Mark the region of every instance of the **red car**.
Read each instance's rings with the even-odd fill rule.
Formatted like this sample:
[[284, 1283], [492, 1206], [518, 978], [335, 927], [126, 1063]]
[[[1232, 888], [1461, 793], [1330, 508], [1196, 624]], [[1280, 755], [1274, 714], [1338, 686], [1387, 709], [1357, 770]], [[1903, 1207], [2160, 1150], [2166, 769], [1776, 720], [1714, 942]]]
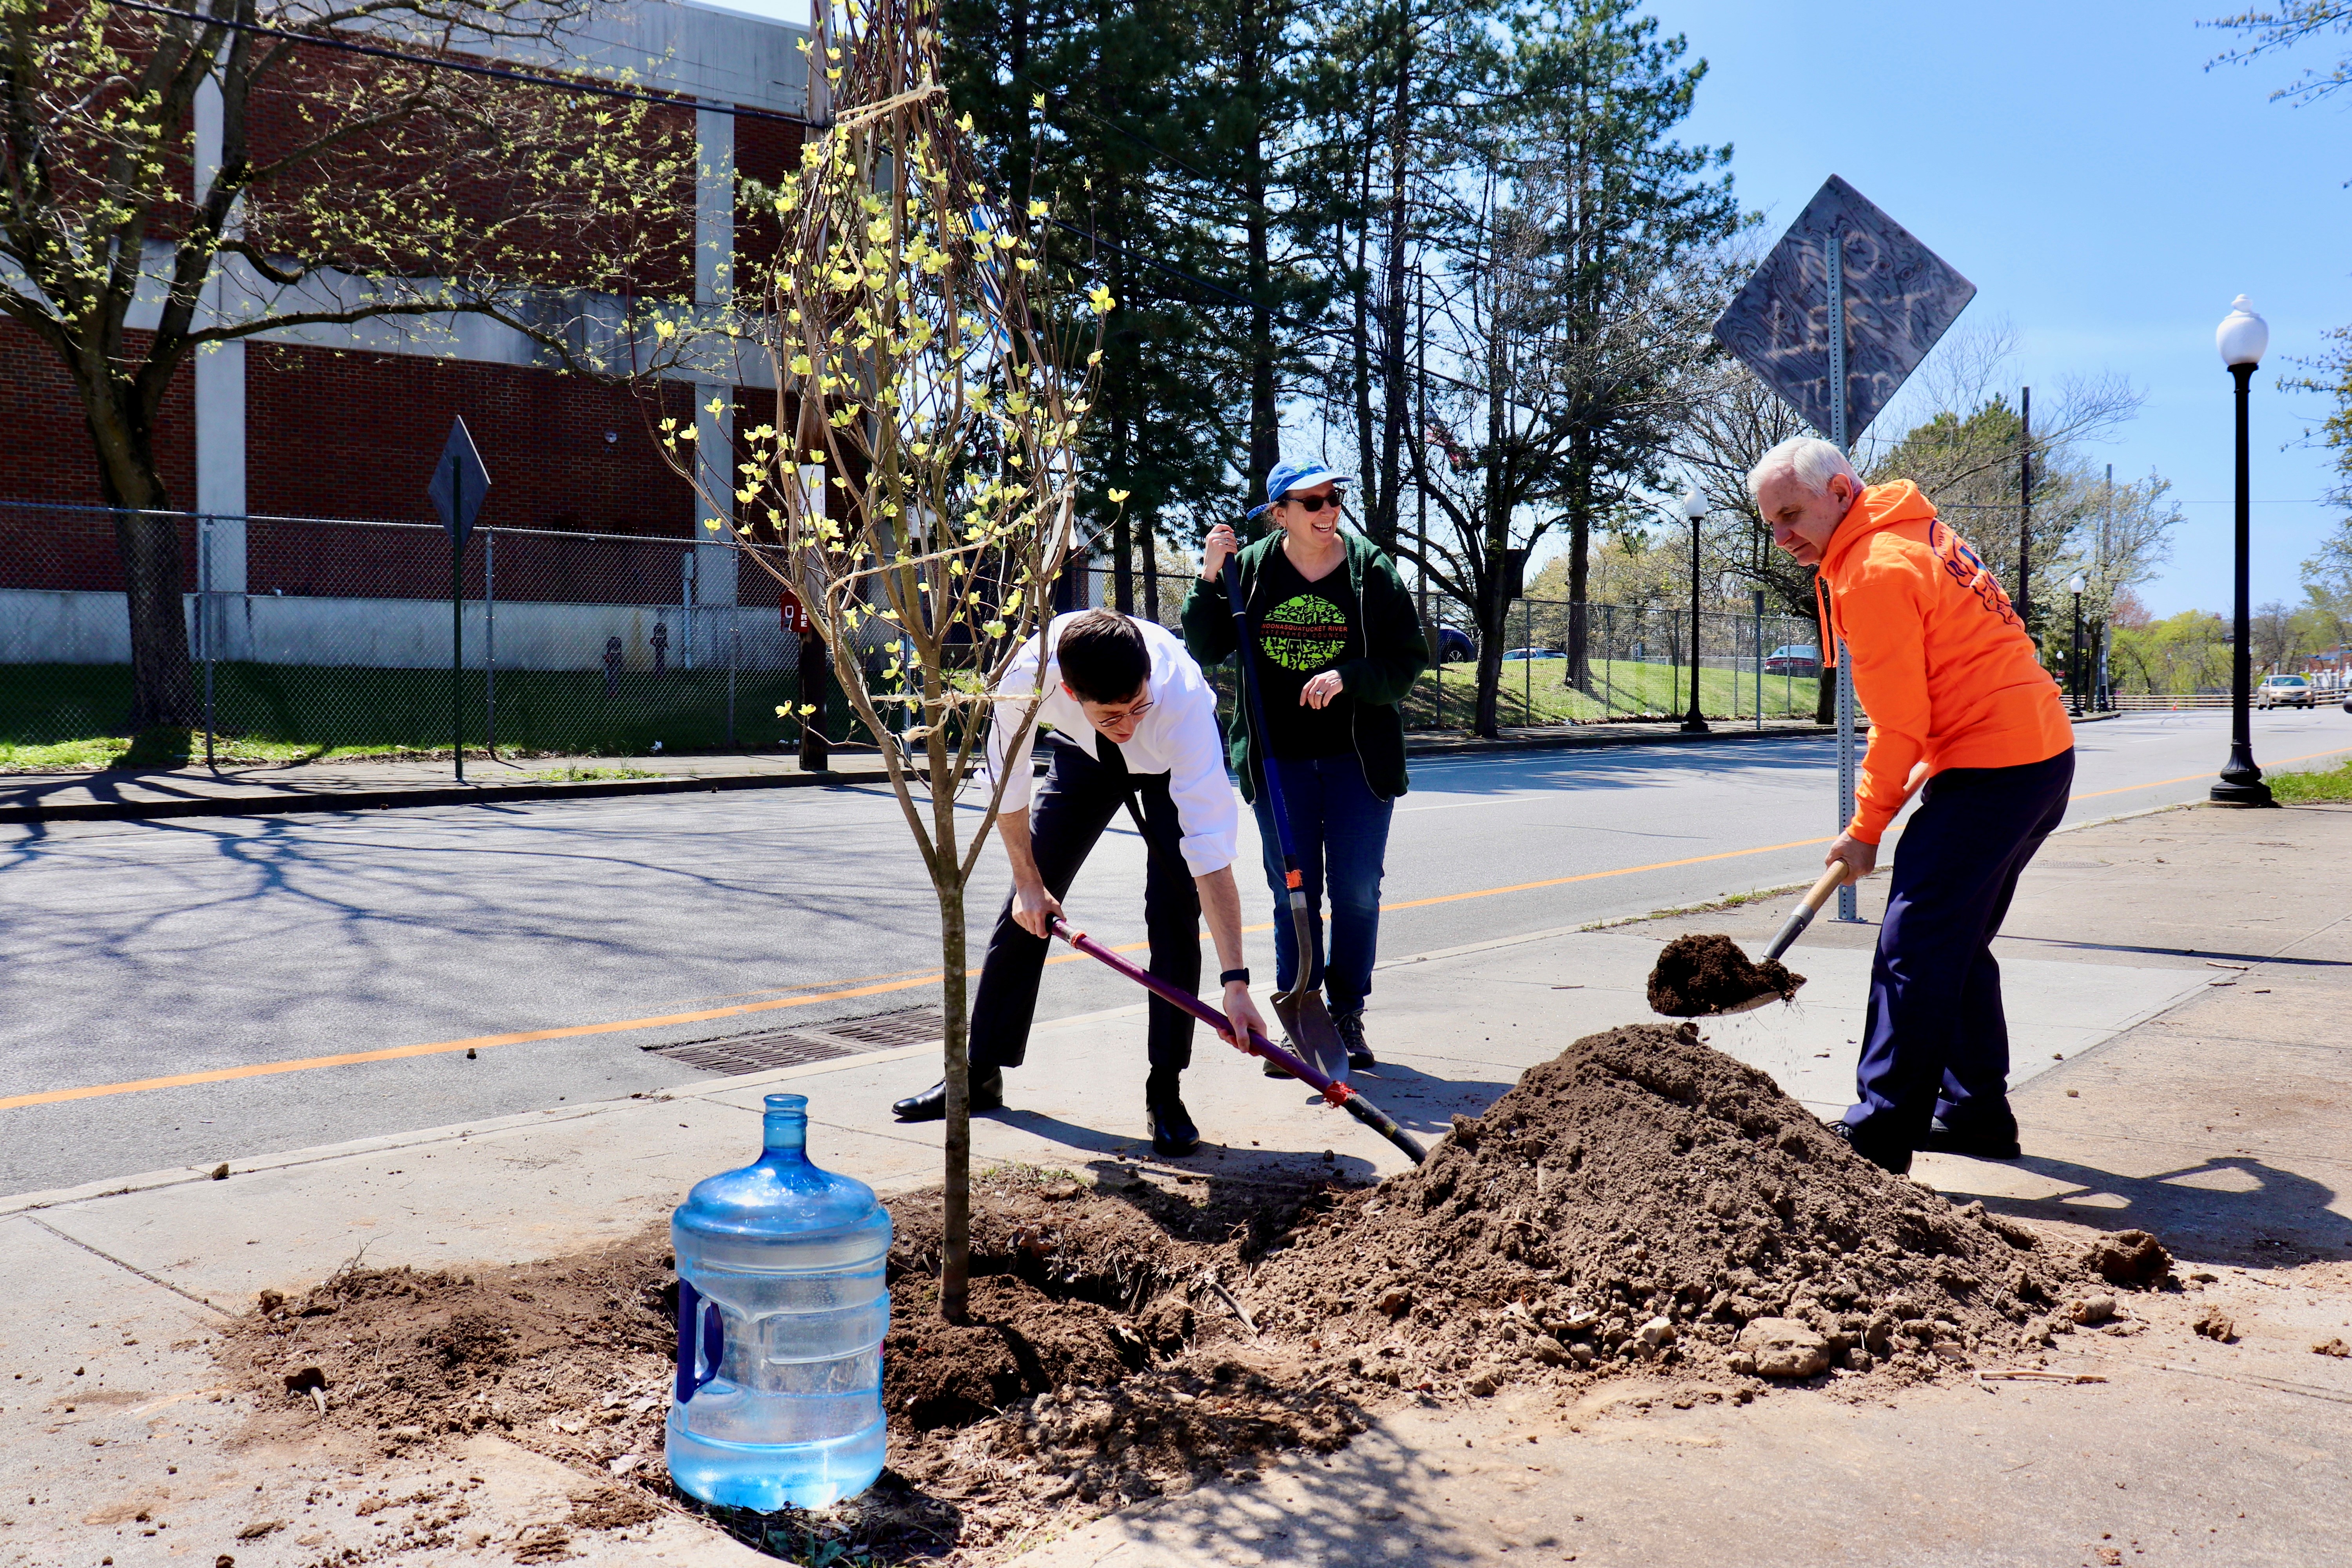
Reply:
[[1818, 647], [1803, 645], [1787, 645], [1771, 650], [1764, 661], [1765, 673], [1803, 677], [1818, 677], [1821, 671], [1820, 656]]

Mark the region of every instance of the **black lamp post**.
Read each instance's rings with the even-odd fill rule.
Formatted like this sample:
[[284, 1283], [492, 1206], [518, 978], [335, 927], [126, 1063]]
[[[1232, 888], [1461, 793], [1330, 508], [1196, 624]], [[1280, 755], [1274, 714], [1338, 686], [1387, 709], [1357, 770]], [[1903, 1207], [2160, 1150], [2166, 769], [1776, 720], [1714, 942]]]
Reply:
[[2082, 615], [2082, 598], [2086, 586], [2085, 578], [2078, 573], [2071, 579], [2070, 587], [2073, 597], [2073, 626], [2068, 664], [2068, 686], [2073, 715], [2079, 717], [2084, 713], [2085, 687], [2084, 668], [2084, 625]]
[[1709, 733], [1711, 729], [1702, 715], [1700, 701], [1700, 526], [1709, 509], [1704, 498], [1695, 486], [1684, 494], [1679, 508], [1689, 522], [1691, 532], [1691, 584], [1690, 693], [1686, 714], [1679, 727], [1680, 732], [1695, 734]]
[[2246, 806], [2269, 806], [2275, 803], [2252, 754], [2249, 706], [2251, 676], [2250, 620], [2250, 500], [2249, 408], [2251, 379], [2267, 346], [2267, 325], [2242, 294], [2217, 330], [2216, 345], [2235, 383], [2235, 563], [2232, 668], [2232, 732], [2231, 755], [2208, 796], [2213, 803]]

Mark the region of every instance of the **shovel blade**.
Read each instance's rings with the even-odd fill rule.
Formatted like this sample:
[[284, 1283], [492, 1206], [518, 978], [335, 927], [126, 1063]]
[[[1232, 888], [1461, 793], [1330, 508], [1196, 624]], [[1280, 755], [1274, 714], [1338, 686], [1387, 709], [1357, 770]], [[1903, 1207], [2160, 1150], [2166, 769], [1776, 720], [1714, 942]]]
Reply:
[[1303, 1062], [1334, 1082], [1347, 1082], [1349, 1068], [1348, 1053], [1319, 990], [1275, 994], [1271, 998], [1278, 1017]]

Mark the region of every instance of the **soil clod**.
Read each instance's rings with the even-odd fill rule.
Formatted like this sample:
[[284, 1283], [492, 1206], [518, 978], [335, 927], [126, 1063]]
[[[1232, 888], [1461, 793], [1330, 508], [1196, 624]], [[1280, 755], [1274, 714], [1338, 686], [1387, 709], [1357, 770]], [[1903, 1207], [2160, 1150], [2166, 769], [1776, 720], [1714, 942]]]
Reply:
[[1666, 1016], [1693, 1017], [1722, 1012], [1770, 995], [1790, 1001], [1806, 980], [1773, 959], [1758, 965], [1729, 937], [1712, 933], [1681, 935], [1664, 946], [1648, 980], [1647, 995], [1652, 1010]]

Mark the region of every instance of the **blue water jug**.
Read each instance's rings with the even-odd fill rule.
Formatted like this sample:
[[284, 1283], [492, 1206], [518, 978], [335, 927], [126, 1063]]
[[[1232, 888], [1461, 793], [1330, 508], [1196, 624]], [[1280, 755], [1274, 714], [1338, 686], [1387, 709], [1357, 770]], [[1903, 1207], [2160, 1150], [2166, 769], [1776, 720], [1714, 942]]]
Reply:
[[678, 1488], [705, 1502], [759, 1510], [822, 1507], [861, 1492], [875, 1481], [886, 1462], [881, 1351], [890, 1311], [884, 1270], [892, 1234], [889, 1215], [866, 1184], [816, 1168], [806, 1157], [806, 1097], [784, 1092], [765, 1097], [764, 1151], [756, 1163], [699, 1182], [673, 1216], [672, 1237], [679, 1282], [677, 1380], [667, 1426], [667, 1465]]

